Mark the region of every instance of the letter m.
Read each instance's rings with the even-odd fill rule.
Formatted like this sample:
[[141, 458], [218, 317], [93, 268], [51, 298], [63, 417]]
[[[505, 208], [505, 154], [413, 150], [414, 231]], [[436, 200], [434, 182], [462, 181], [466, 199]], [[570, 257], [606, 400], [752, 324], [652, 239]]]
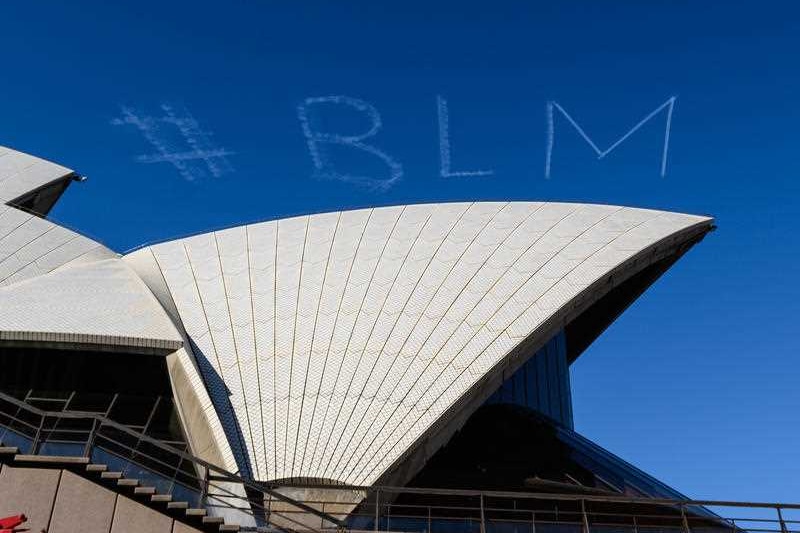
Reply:
[[661, 178], [666, 175], [667, 160], [671, 123], [676, 97], [672, 96], [646, 116], [606, 149], [602, 151], [578, 123], [571, 117], [561, 105], [554, 101], [548, 101], [547, 106], [547, 141], [545, 167], [545, 177], [550, 179], [553, 148], [555, 139], [554, 112], [558, 111], [570, 123], [596, 154], [598, 159], [603, 159], [643, 126], [666, 109], [666, 120], [661, 161]]

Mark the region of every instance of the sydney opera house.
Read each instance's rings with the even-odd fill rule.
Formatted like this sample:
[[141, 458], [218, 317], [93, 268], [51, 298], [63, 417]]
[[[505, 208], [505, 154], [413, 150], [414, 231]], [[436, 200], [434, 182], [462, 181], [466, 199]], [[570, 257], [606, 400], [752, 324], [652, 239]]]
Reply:
[[548, 202], [483, 202], [410, 205], [315, 214], [246, 225], [151, 245], [123, 255], [46, 217], [63, 192], [81, 177], [71, 169], [10, 149], [0, 147], [0, 518], [25, 513], [30, 531], [288, 531], [355, 530], [471, 533], [600, 530], [634, 533], [647, 526], [670, 529], [731, 527], [723, 519], [580, 435], [573, 427], [569, 366], [634, 300], [715, 226], [710, 217], [618, 206]]

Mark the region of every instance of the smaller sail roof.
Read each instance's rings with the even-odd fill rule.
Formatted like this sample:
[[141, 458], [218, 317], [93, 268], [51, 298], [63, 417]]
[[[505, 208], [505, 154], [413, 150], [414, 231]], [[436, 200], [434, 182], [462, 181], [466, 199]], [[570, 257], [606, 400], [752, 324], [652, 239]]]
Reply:
[[11, 202], [30, 192], [41, 188], [52, 183], [71, 178], [76, 175], [73, 170], [37, 157], [5, 147], [0, 146], [0, 203], [6, 203]]
[[34, 342], [61, 345], [73, 344], [81, 347], [112, 350], [120, 348], [126, 351], [153, 353], [169, 353], [183, 346], [182, 336], [148, 288], [122, 260], [108, 259], [92, 263], [73, 266], [5, 287], [0, 288], [0, 341]]
[[69, 264], [76, 264], [117, 257], [116, 253], [97, 242], [76, 232], [43, 218], [77, 174], [72, 170], [37, 157], [5, 147], [0, 146], [0, 287], [42, 275]]

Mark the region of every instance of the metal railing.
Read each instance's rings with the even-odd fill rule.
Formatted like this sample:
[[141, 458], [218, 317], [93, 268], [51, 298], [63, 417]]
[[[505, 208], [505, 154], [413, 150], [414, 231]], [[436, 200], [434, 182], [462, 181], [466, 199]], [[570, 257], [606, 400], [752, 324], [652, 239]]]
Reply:
[[570, 494], [297, 483], [259, 483], [244, 478], [96, 414], [44, 411], [0, 392], [0, 443], [19, 448], [19, 454], [87, 457], [161, 492], [225, 518], [228, 523], [239, 523], [244, 531], [325, 531], [336, 530], [425, 533], [800, 533], [800, 504], [662, 499], [594, 494]]
[[334, 495], [339, 491], [360, 494], [363, 499], [345, 518], [346, 528], [353, 530], [381, 532], [436, 533], [745, 533], [800, 533], [800, 504], [701, 500], [654, 499], [621, 495], [569, 494], [396, 487], [364, 486], [296, 485], [303, 488], [321, 490], [332, 497], [303, 502], [329, 514], [342, 514], [342, 500]]
[[[98, 414], [63, 411], [45, 411], [4, 393], [0, 393], [0, 444], [17, 447], [20, 455], [46, 455], [66, 457], [87, 457], [93, 463], [108, 465], [110, 471], [119, 471], [125, 477], [139, 480], [140, 484], [153, 487], [161, 494], [171, 494], [174, 501], [187, 501], [191, 507], [207, 509], [211, 515], [225, 516], [226, 521], [241, 524], [243, 530], [261, 531], [298, 529], [307, 530], [307, 519], [300, 521], [295, 517], [314, 517], [324, 529], [341, 529], [345, 524], [341, 520], [283, 494], [270, 485], [248, 480], [179, 449], [174, 448]], [[281, 502], [279, 511], [264, 505], [265, 497], [271, 502]]]

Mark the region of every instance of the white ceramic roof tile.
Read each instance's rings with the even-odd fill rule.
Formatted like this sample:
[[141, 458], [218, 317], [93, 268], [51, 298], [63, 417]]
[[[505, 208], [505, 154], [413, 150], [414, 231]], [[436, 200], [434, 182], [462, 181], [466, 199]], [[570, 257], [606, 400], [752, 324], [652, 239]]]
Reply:
[[0, 288], [48, 273], [84, 258], [99, 260], [117, 257], [114, 252], [87, 238], [54, 223], [5, 204], [54, 181], [64, 179], [74, 173], [69, 169], [33, 156], [0, 146]]
[[[372, 484], [428, 433], [439, 430], [442, 414], [503, 362], [518, 344], [536, 335], [547, 320], [568, 307], [585, 289], [644, 250], [688, 228], [707, 229], [711, 219], [649, 210], [585, 204], [515, 202], [434, 204], [359, 210], [294, 218], [242, 227], [151, 247], [189, 337], [210, 360], [203, 368], [221, 373], [257, 480], [299, 477], [326, 478], [349, 483]], [[0, 239], [20, 222], [0, 212]]]
[[7, 148], [1, 146], [0, 153], [0, 203], [6, 203], [16, 199], [26, 193], [39, 188], [54, 181], [70, 176], [74, 172], [69, 169], [34, 156]]
[[5, 207], [6, 211], [0, 214], [0, 287], [16, 283], [40, 275], [48, 273], [66, 265], [79, 262], [81, 258], [90, 254], [93, 261], [117, 257], [115, 253], [96, 242], [44, 219], [23, 213], [17, 209]]
[[174, 350], [182, 346], [181, 336], [148, 288], [125, 263], [116, 258], [85, 265], [72, 267], [0, 288], [0, 338], [12, 340], [24, 334], [45, 340], [52, 339], [56, 335], [72, 342]]

